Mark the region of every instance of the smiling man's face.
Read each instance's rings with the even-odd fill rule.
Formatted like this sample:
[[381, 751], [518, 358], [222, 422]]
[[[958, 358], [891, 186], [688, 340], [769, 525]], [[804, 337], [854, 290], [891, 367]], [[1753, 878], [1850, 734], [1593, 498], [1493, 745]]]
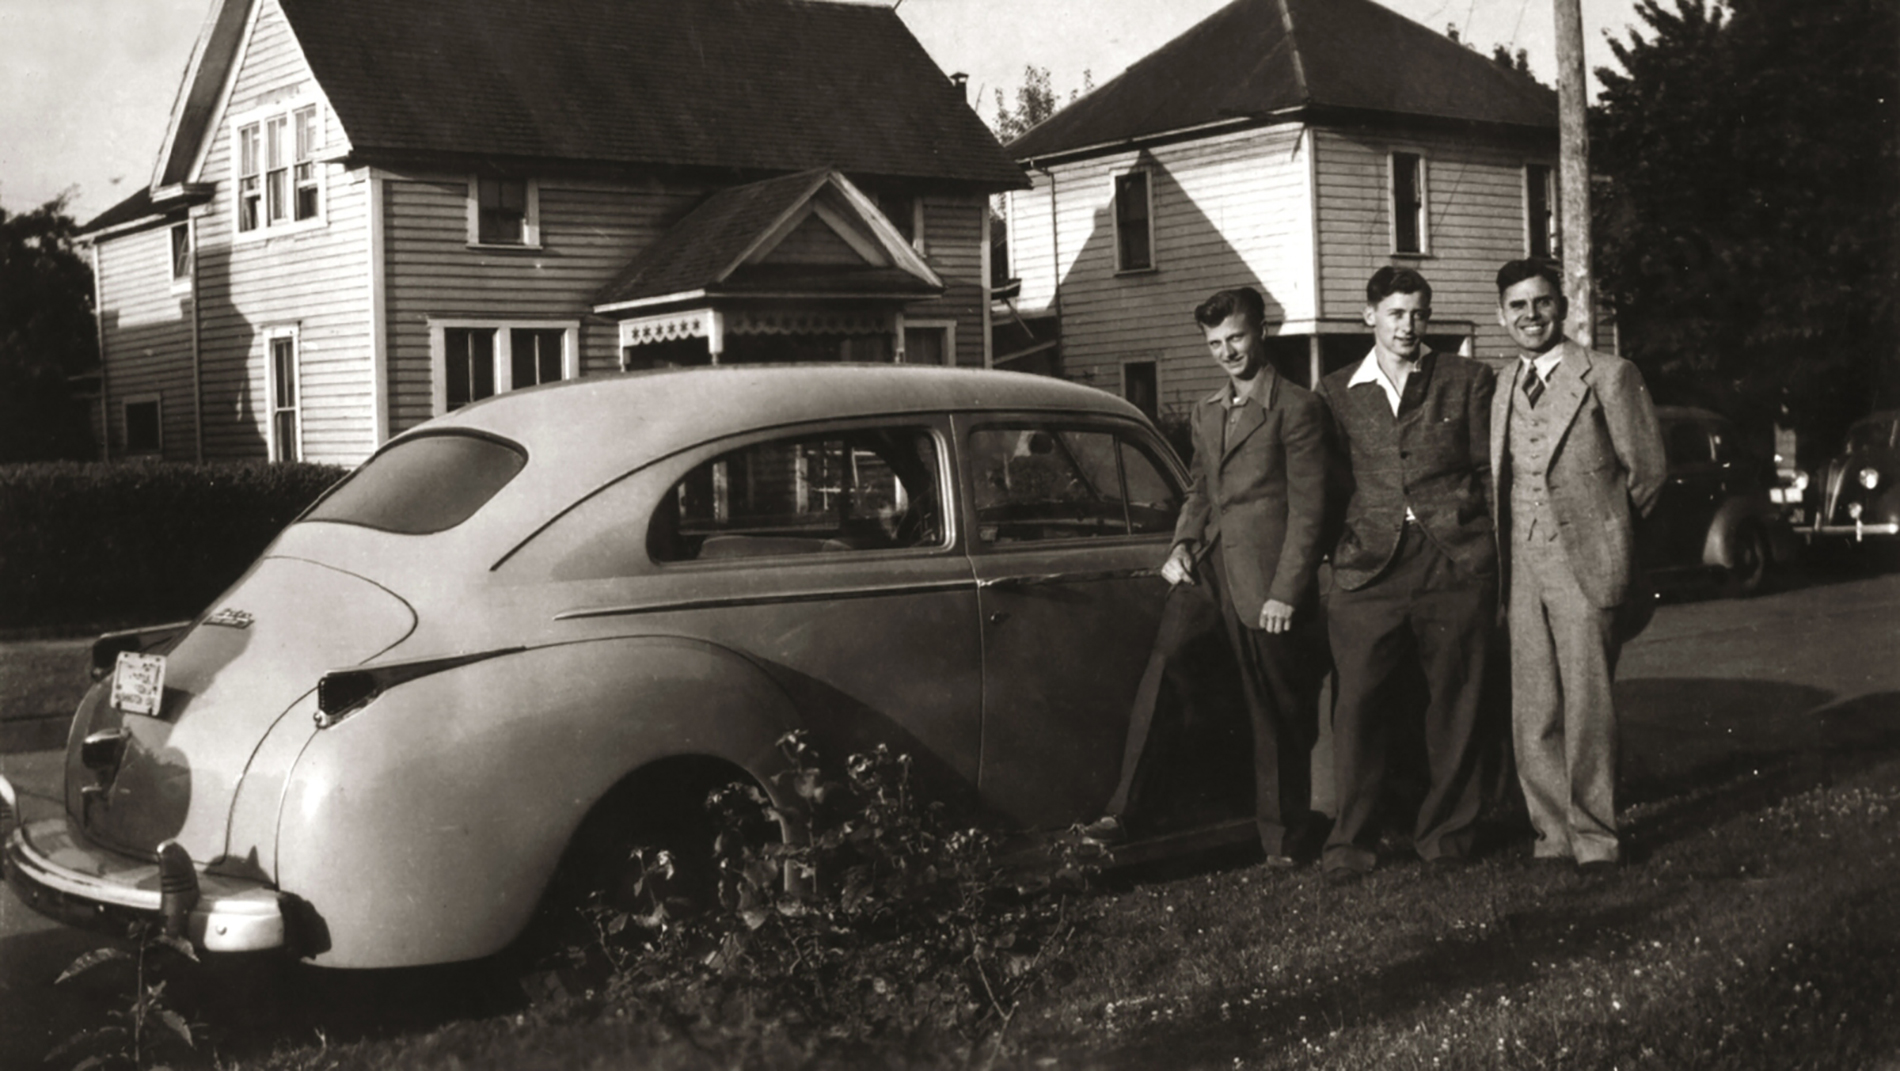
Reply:
[[1499, 300], [1499, 320], [1525, 355], [1542, 354], [1563, 339], [1563, 322], [1568, 309], [1565, 299], [1543, 276], [1533, 276], [1517, 282], [1502, 293]]
[[1422, 292], [1410, 293], [1396, 292], [1365, 308], [1365, 322], [1373, 328], [1377, 346], [1390, 357], [1403, 361], [1415, 361], [1422, 351], [1425, 331], [1431, 315], [1430, 298]]
[[1217, 325], [1204, 328], [1209, 353], [1217, 365], [1239, 386], [1251, 381], [1264, 364], [1265, 349], [1260, 328], [1245, 312], [1235, 312]]

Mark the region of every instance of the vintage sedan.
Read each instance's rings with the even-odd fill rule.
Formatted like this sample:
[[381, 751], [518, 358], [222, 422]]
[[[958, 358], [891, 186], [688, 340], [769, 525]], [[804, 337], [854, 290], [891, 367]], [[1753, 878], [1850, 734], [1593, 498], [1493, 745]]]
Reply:
[[1791, 565], [1799, 555], [1799, 542], [1770, 493], [1775, 481], [1772, 464], [1744, 450], [1734, 425], [1716, 413], [1692, 407], [1658, 406], [1656, 410], [1663, 436], [1667, 463], [1667, 480], [1654, 511], [1645, 521], [1641, 546], [1642, 565], [1657, 587], [1673, 587], [1696, 581], [1714, 581], [1731, 595], [1750, 595], [1762, 590], [1773, 568]]
[[1807, 487], [1813, 520], [1801, 533], [1814, 543], [1864, 544], [1870, 541], [1888, 547], [1900, 545], [1900, 409], [1873, 413], [1850, 426], [1842, 452], [1821, 471], [1820, 478]]
[[[98, 683], [79, 707], [70, 737], [64, 815], [14, 829], [4, 848], [9, 880], [39, 911], [78, 921], [168, 917], [209, 951], [276, 949], [331, 967], [384, 967], [471, 960], [511, 946], [561, 877], [612, 888], [616, 844], [668, 843], [692, 860], [708, 788], [747, 779], [775, 796], [781, 734], [802, 727], [834, 758], [880, 742], [911, 755], [921, 787], [972, 818], [1023, 831], [1059, 829], [1097, 815], [1117, 782], [1131, 708], [1169, 588], [1158, 575], [1184, 489], [1182, 465], [1137, 409], [1096, 389], [1020, 374], [909, 366], [710, 367], [590, 378], [496, 396], [396, 437], [283, 531], [246, 574], [193, 621], [170, 629], [105, 637], [94, 651]], [[1207, 749], [1242, 760], [1188, 768], [1210, 802], [1180, 822], [1167, 845], [1250, 837], [1247, 748], [1213, 741]]]

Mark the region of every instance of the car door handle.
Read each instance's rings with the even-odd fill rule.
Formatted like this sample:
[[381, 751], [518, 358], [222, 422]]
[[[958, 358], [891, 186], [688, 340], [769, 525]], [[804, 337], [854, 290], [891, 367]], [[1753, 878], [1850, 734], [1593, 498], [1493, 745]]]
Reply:
[[978, 579], [977, 583], [978, 589], [999, 589], [1020, 588], [1059, 583], [1083, 583], [1107, 580], [1134, 579], [1160, 576], [1160, 567], [1140, 567], [1127, 569], [1029, 574]]

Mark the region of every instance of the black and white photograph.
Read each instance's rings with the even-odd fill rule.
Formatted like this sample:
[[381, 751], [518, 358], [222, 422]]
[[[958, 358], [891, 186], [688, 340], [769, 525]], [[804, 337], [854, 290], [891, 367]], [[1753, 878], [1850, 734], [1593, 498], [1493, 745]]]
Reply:
[[728, 1069], [1900, 1071], [1900, 4], [1893, 0], [0, 0], [0, 1068], [281, 1071]]

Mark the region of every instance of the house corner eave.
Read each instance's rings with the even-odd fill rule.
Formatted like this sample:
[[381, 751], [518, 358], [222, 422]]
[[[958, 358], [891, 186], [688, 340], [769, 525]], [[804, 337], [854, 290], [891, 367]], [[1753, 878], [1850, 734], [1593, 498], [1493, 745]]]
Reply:
[[244, 31], [257, 0], [216, 0], [199, 34], [175, 98], [151, 178], [151, 186], [157, 190], [181, 182], [188, 177], [237, 58]]

